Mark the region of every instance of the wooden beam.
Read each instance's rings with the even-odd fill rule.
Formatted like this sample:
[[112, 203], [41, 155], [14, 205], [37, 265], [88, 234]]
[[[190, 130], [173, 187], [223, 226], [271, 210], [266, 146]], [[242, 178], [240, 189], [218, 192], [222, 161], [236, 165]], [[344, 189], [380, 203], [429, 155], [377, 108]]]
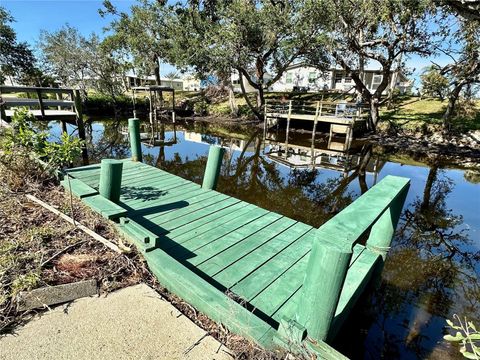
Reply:
[[86, 137], [83, 119], [83, 108], [82, 101], [79, 90], [75, 89], [70, 93], [75, 105], [76, 121], [79, 137], [84, 142], [82, 148], [82, 157], [84, 165], [88, 165], [89, 162], [87, 149], [86, 144]]

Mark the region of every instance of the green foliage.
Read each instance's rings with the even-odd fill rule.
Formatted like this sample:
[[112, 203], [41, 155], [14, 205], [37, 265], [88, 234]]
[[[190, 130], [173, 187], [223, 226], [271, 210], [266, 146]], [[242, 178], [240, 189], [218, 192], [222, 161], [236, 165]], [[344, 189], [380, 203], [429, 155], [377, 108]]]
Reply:
[[[116, 111], [125, 114], [131, 114], [133, 109], [132, 97], [125, 95], [119, 95], [114, 98], [108, 95], [95, 92], [96, 93], [90, 93], [84, 104], [85, 106], [85, 112], [89, 115], [96, 115], [100, 116], [111, 115], [116, 115]], [[136, 101], [136, 110], [140, 109], [147, 112], [149, 107], [148, 97], [141, 97], [137, 96]]]
[[72, 137], [64, 132], [61, 136], [61, 143], [49, 142], [46, 143], [43, 149], [43, 154], [46, 159], [48, 159], [48, 163], [57, 166], [64, 166], [72, 163], [78, 159], [81, 155], [82, 141], [77, 137]]
[[452, 320], [446, 320], [449, 327], [454, 330], [457, 330], [454, 335], [449, 334], [444, 336], [444, 339], [450, 342], [461, 343], [460, 352], [465, 358], [475, 360], [480, 360], [480, 332], [476, 328], [474, 324], [465, 318], [463, 323], [456, 313], [453, 318], [459, 323], [456, 326]]
[[44, 61], [48, 64], [54, 74], [66, 85], [72, 87], [79, 87], [86, 98], [89, 88], [107, 94], [113, 98], [123, 93], [125, 89], [123, 79], [126, 71], [130, 66], [126, 55], [118, 51], [110, 37], [102, 40], [94, 33], [87, 37], [83, 36], [78, 29], [67, 24], [58, 31], [52, 32], [42, 31], [39, 44]]
[[[19, 163], [18, 158], [29, 159], [32, 161], [40, 160], [46, 163], [46, 170], [52, 172], [75, 161], [81, 155], [82, 142], [79, 138], [71, 137], [65, 133], [62, 134], [60, 143], [48, 142], [49, 131], [38, 131], [33, 127], [32, 122], [35, 118], [25, 109], [15, 110], [12, 120], [12, 127], [4, 135], [0, 144], [1, 155], [0, 156], [0, 162], [10, 168]], [[28, 169], [24, 169], [23, 171], [28, 171]]]
[[421, 77], [423, 94], [427, 96], [434, 97], [438, 97], [442, 102], [448, 94], [449, 80], [436, 69], [435, 68], [431, 68], [422, 74]]
[[206, 100], [205, 99], [201, 99], [201, 100], [196, 102], [194, 105], [194, 113], [200, 116], [204, 116], [208, 114], [209, 106]]
[[17, 77], [30, 75], [36, 70], [35, 63], [36, 59], [32, 51], [26, 42], [18, 42], [16, 33], [10, 25], [14, 20], [13, 18], [6, 9], [0, 6], [0, 84], [3, 84], [7, 76]]
[[208, 75], [215, 74], [223, 86], [231, 86], [231, 74], [233, 70], [257, 91], [256, 99], [251, 99], [244, 93], [244, 98], [254, 114], [261, 118], [264, 101], [264, 91], [280, 78], [288, 66], [295, 61], [300, 61], [307, 52], [314, 47], [318, 49], [317, 54], [321, 53], [322, 45], [325, 38], [321, 21], [312, 22], [308, 9], [304, 7], [302, 1], [290, 0], [279, 3], [260, 0], [246, 2], [242, 0], [212, 3], [206, 0], [195, 3], [179, 4], [174, 8], [176, 16], [172, 16], [168, 30], [172, 33], [171, 37], [175, 39], [170, 50], [170, 60], [178, 67], [184, 69], [193, 68], [200, 78], [204, 78]]
[[109, 14], [116, 18], [111, 22], [109, 30], [113, 30], [113, 34], [109, 37], [112, 47], [116, 48], [119, 52], [124, 52], [130, 54], [137, 75], [144, 76], [155, 74], [158, 83], [160, 76], [159, 62], [169, 58], [168, 52], [172, 42], [167, 28], [170, 14], [166, 5], [166, 1], [155, 1], [141, 0], [131, 7], [129, 13], [118, 12], [109, 0], [104, 0], [103, 4], [104, 8], [99, 11], [102, 16]]
[[12, 290], [12, 297], [15, 297], [19, 292], [24, 291], [30, 290], [36, 287], [37, 287], [37, 285], [40, 280], [40, 275], [37, 273], [32, 271], [26, 274], [19, 275], [13, 282], [11, 292]]

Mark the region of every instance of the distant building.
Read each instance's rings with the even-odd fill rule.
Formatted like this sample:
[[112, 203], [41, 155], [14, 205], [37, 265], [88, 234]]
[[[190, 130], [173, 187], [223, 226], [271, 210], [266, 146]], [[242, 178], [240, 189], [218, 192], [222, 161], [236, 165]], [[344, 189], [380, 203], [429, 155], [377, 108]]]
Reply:
[[[126, 82], [128, 87], [133, 88], [131, 87], [143, 86], [156, 85], [155, 76], [140, 77], [132, 74], [126, 74]], [[177, 91], [183, 90], [183, 79], [174, 79], [160, 78], [161, 86], [165, 86], [170, 87]]]
[[183, 79], [183, 90], [186, 91], [200, 91], [203, 86], [202, 85], [201, 80], [197, 79], [195, 76], [187, 74]]
[[[323, 90], [333, 90], [349, 92], [354, 92], [354, 83], [352, 78], [344, 70], [336, 68], [332, 68], [327, 71], [322, 71], [314, 67], [300, 63], [289, 66], [280, 79], [272, 85], [273, 91], [281, 92], [296, 91], [304, 91], [317, 92]], [[379, 69], [364, 69], [365, 82], [368, 89], [372, 92], [376, 90], [382, 80], [382, 75]], [[404, 74], [400, 72], [396, 80], [394, 87], [404, 94], [412, 90], [412, 82]]]

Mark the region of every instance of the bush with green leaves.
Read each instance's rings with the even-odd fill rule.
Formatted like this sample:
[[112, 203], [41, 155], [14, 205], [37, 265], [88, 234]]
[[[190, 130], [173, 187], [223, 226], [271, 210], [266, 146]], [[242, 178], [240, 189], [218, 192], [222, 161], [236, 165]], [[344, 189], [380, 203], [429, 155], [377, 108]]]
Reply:
[[42, 179], [56, 173], [60, 169], [69, 165], [75, 161], [80, 157], [83, 143], [79, 138], [71, 137], [64, 132], [61, 137], [61, 142], [57, 143], [48, 141], [49, 134], [48, 131], [36, 129], [34, 125], [35, 118], [31, 115], [27, 109], [20, 109], [15, 111], [12, 117], [11, 127], [2, 130], [0, 138], [0, 163], [6, 170], [10, 170], [11, 177], [8, 182], [12, 186], [18, 188], [25, 182], [21, 179], [33, 178], [38, 179]]
[[463, 323], [459, 316], [455, 314], [454, 318], [458, 323], [458, 325], [454, 324], [454, 322], [450, 320], [445, 320], [451, 329], [456, 330], [455, 335], [448, 334], [444, 336], [444, 339], [450, 342], [460, 343], [460, 351], [465, 358], [470, 359], [476, 360], [480, 360], [480, 332], [476, 328], [473, 322], [469, 321], [465, 318]]

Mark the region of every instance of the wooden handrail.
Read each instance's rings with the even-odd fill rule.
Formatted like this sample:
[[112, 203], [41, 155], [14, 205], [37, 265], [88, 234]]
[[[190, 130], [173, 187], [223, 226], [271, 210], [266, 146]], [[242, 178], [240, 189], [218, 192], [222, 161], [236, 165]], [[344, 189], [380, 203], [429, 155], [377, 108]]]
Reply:
[[61, 88], [39, 87], [30, 87], [16, 86], [12, 86], [0, 85], [0, 93], [4, 93], [27, 92], [31, 92], [35, 93], [39, 91], [43, 93], [64, 93], [69, 94], [73, 93], [73, 89], [69, 88]]
[[318, 229], [310, 254], [300, 300], [297, 307], [296, 321], [306, 328], [309, 336], [318, 341], [327, 339], [332, 321], [335, 313], [351, 260], [354, 246], [370, 229], [370, 236], [366, 244], [367, 250], [380, 253], [384, 259], [389, 246], [403, 207], [409, 187], [410, 179], [393, 176], [388, 176]]

